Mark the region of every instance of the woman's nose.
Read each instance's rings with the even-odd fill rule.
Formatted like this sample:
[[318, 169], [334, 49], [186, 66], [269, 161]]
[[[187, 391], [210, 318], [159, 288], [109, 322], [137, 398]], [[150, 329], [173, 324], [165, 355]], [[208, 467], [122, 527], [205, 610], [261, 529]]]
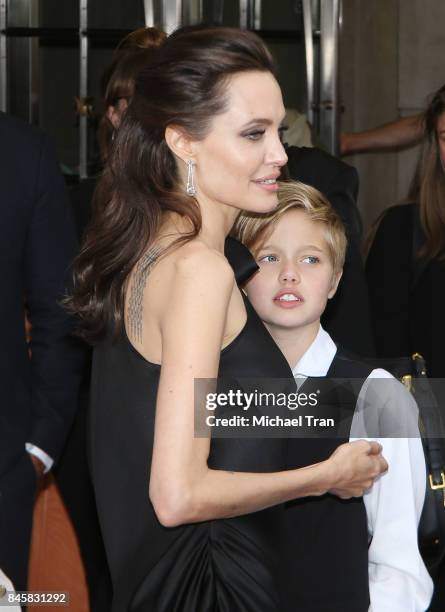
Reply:
[[278, 136], [277, 136], [273, 144], [268, 152], [267, 156], [266, 163], [280, 168], [286, 164], [288, 160], [288, 157], [284, 148], [283, 144]]

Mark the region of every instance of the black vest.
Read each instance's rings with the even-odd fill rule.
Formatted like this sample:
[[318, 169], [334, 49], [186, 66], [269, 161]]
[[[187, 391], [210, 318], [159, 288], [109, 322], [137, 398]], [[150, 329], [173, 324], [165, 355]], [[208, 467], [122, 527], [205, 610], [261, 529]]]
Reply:
[[[287, 531], [289, 538], [283, 573], [286, 578], [286, 609], [301, 612], [367, 612], [369, 605], [368, 560], [368, 536], [366, 511], [362, 498], [343, 500], [328, 494], [320, 497], [305, 498], [289, 502], [286, 506]], [[288, 468], [301, 467], [324, 460], [341, 444], [349, 440], [351, 423], [359, 390], [373, 368], [348, 357], [345, 353], [337, 353], [325, 378], [309, 378], [304, 384], [304, 392], [310, 392], [322, 388], [323, 405], [312, 410], [312, 414], [322, 413], [336, 417], [341, 424], [341, 430], [327, 438], [297, 438], [288, 440]], [[354, 378], [356, 384], [349, 387], [337, 386], [334, 379]]]

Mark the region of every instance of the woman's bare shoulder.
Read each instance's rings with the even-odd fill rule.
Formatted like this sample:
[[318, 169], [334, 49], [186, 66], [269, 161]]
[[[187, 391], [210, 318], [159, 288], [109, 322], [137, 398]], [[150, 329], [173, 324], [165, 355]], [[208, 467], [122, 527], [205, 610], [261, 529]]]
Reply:
[[232, 286], [234, 282], [234, 272], [224, 255], [218, 251], [210, 247], [200, 240], [193, 240], [177, 249], [172, 255], [172, 262], [174, 266], [174, 274], [178, 281], [190, 282], [194, 285], [205, 281], [207, 287], [213, 285]]

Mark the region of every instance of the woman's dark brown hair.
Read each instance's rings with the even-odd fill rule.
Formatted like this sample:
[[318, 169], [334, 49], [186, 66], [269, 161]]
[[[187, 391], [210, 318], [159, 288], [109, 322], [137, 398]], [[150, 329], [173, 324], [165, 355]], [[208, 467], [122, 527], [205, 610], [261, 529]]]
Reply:
[[128, 104], [133, 96], [136, 78], [144, 66], [150, 59], [152, 50], [161, 45], [166, 40], [166, 34], [155, 28], [139, 28], [124, 38], [120, 43], [113, 55], [113, 60], [104, 77], [103, 94], [105, 107], [105, 111], [99, 122], [97, 136], [102, 162], [106, 162], [111, 146], [115, 129], [107, 115], [107, 109], [111, 106], [116, 106], [121, 99], [125, 99]]
[[424, 114], [424, 126], [425, 132], [421, 156], [406, 200], [418, 204], [420, 219], [425, 237], [425, 243], [418, 255], [431, 259], [436, 258], [445, 262], [445, 171], [441, 159], [437, 129], [440, 116], [445, 113], [445, 86], [442, 86], [434, 95]]
[[155, 240], [164, 213], [171, 210], [189, 220], [193, 230], [176, 241], [175, 245], [197, 236], [201, 228], [201, 215], [196, 200], [185, 195], [180, 185], [176, 161], [165, 140], [166, 126], [178, 126], [196, 140], [204, 138], [210, 129], [213, 117], [225, 111], [228, 103], [226, 85], [230, 75], [250, 71], [275, 71], [271, 55], [260, 39], [250, 32], [226, 28], [205, 28], [197, 26], [177, 30], [158, 48], [153, 50], [152, 57], [139, 74], [136, 82], [135, 93], [118, 131], [97, 190], [92, 221], [88, 229], [82, 250], [75, 263], [75, 287], [67, 305], [82, 319], [82, 336], [91, 341], [100, 338], [109, 326], [116, 331], [122, 326], [126, 283], [133, 267]]

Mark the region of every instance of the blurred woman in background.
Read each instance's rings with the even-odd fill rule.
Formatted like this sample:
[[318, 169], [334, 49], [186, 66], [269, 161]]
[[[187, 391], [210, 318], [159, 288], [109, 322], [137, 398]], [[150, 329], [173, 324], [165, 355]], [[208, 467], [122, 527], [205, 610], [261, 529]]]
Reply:
[[425, 357], [429, 375], [433, 377], [445, 377], [445, 360], [444, 356], [445, 336], [445, 100], [445, 85], [434, 95], [424, 114], [424, 136], [422, 153], [407, 197], [404, 203], [386, 210], [380, 218], [367, 260], [366, 270], [370, 293], [372, 316], [378, 355], [384, 357], [410, 355], [417, 351]]
[[[103, 112], [99, 120], [97, 134], [97, 142], [99, 147], [100, 167], [104, 166], [108, 157], [117, 129], [134, 93], [134, 87], [137, 76], [143, 67], [150, 59], [153, 52], [166, 38], [166, 34], [154, 28], [139, 28], [125, 37], [119, 44], [113, 54], [112, 62], [103, 75], [102, 81], [103, 101], [102, 99]], [[91, 217], [92, 202], [97, 182], [97, 177], [92, 177], [70, 187], [70, 194], [79, 240], [81, 240], [85, 229]]]

